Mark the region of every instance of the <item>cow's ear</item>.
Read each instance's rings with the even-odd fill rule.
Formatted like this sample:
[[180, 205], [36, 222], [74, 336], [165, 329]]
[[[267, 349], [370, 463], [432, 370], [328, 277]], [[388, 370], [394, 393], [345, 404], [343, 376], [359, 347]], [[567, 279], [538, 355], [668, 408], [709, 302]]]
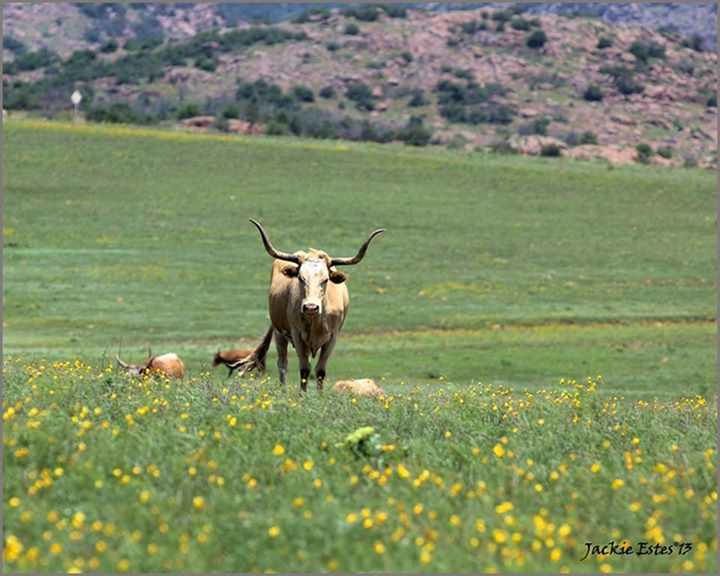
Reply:
[[329, 274], [329, 278], [333, 283], [337, 284], [341, 284], [347, 280], [347, 275], [341, 271], [331, 270]]
[[299, 266], [292, 265], [288, 266], [287, 266], [282, 269], [282, 274], [290, 278], [294, 278], [298, 276], [299, 272]]

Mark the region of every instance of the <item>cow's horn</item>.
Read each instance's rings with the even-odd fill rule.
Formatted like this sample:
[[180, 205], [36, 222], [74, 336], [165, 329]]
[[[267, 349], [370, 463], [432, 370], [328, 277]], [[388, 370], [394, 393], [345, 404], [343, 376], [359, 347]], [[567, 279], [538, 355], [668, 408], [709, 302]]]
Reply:
[[115, 358], [117, 363], [120, 367], [127, 369], [129, 367], [127, 363], [124, 362], [120, 359], [118, 355], [117, 354]]
[[375, 237], [384, 233], [385, 229], [377, 229], [371, 233], [367, 240], [363, 244], [356, 255], [351, 258], [332, 258], [330, 262], [330, 266], [334, 266], [353, 265], [359, 263], [363, 258], [370, 243]]
[[250, 222], [255, 225], [259, 232], [266, 250], [270, 256], [276, 259], [292, 262], [296, 264], [300, 264], [300, 258], [294, 254], [277, 251], [272, 245], [266, 233], [261, 225], [253, 219], [250, 219]]

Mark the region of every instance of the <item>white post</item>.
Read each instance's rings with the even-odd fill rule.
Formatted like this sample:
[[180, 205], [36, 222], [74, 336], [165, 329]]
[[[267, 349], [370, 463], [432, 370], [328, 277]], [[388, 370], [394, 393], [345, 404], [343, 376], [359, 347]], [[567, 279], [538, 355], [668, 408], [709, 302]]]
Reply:
[[73, 119], [76, 123], [78, 120], [79, 105], [82, 100], [82, 94], [76, 89], [71, 96], [71, 100], [73, 104], [74, 108], [74, 114]]

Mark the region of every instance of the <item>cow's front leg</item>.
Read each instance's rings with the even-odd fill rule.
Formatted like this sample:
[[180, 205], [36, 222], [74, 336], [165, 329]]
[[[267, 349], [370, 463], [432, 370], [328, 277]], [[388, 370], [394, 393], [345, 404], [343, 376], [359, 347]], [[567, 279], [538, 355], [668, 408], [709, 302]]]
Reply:
[[287, 338], [277, 331], [274, 333], [277, 353], [278, 356], [277, 363], [281, 385], [286, 385], [286, 379], [288, 360], [287, 352], [288, 346], [288, 342]]
[[296, 351], [298, 356], [300, 371], [300, 384], [302, 392], [306, 392], [308, 379], [310, 374], [310, 370], [309, 351], [305, 345], [305, 344], [300, 341], [296, 347]]
[[327, 343], [321, 347], [320, 355], [316, 367], [316, 378], [318, 390], [322, 390], [324, 381], [326, 376], [326, 369], [325, 371], [326, 364], [334, 348], [336, 341], [336, 335], [333, 335]]

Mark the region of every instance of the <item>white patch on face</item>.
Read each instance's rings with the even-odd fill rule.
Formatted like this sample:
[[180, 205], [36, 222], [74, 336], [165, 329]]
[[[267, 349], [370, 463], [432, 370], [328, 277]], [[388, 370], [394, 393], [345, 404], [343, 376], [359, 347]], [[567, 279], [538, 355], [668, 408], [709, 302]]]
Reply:
[[322, 312], [322, 303], [328, 278], [328, 271], [326, 263], [322, 260], [306, 260], [301, 266], [299, 275], [303, 288], [303, 292], [302, 309], [305, 310], [307, 306], [315, 306], [318, 311]]

